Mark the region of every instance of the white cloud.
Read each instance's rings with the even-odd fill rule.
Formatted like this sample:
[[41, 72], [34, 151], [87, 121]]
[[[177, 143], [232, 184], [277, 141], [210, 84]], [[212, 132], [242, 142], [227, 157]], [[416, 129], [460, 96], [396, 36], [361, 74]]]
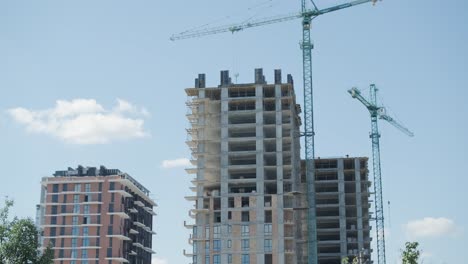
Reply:
[[166, 259], [155, 257], [154, 259], [153, 257], [151, 264], [168, 264], [168, 263], [167, 259]]
[[117, 105], [113, 110], [107, 111], [93, 99], [75, 99], [70, 101], [62, 100], [57, 100], [54, 108], [36, 111], [20, 107], [9, 109], [8, 112], [16, 122], [25, 125], [27, 130], [32, 133], [41, 133], [50, 135], [74, 144], [98, 144], [109, 143], [116, 140], [120, 140], [145, 137], [149, 134], [143, 130], [144, 119], [140, 118], [148, 116], [148, 112], [142, 108], [140, 109], [128, 102], [121, 99], [117, 99]]
[[183, 167], [187, 167], [191, 165], [190, 160], [186, 158], [178, 158], [180, 159], [168, 160], [163, 160], [162, 165], [162, 167], [167, 169], [170, 168]]
[[436, 218], [430, 217], [426, 217], [420, 220], [415, 220], [408, 222], [405, 226], [406, 231], [407, 235], [411, 238], [438, 237], [447, 236], [451, 236], [455, 235], [459, 232], [459, 228], [458, 228], [453, 220], [444, 217]]

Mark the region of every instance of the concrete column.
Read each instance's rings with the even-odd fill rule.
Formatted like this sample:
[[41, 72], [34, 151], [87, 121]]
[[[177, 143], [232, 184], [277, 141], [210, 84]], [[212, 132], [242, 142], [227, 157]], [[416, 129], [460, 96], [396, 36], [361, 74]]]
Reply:
[[357, 235], [358, 245], [358, 249], [359, 251], [363, 249], [364, 248], [363, 233], [363, 224], [362, 215], [363, 217], [362, 208], [362, 196], [361, 183], [360, 162], [359, 158], [355, 158], [354, 162], [355, 164], [355, 177], [356, 197], [357, 219], [357, 228], [358, 232]]
[[263, 85], [255, 85], [256, 101], [256, 154], [256, 176], [257, 182], [256, 187], [257, 191], [256, 214], [257, 220], [256, 229], [256, 258], [257, 264], [264, 264], [264, 224], [265, 220], [264, 207], [264, 141], [263, 125], [264, 127], [263, 116]]
[[283, 171], [283, 143], [282, 126], [281, 91], [281, 85], [275, 85], [276, 124], [275, 126], [276, 132], [276, 158], [277, 172], [276, 170], [277, 178], [277, 209], [278, 237], [277, 241], [278, 245], [278, 257], [277, 264], [285, 264], [285, 256], [284, 227], [284, 204]]
[[[228, 217], [228, 138], [228, 105], [229, 107], [228, 91], [229, 87], [224, 86], [220, 88], [221, 90], [221, 120], [220, 159], [220, 184], [221, 206], [221, 234], [225, 234], [221, 236], [221, 241], [222, 251], [225, 252], [227, 251]], [[227, 263], [227, 254], [221, 254], [221, 263]]]
[[[204, 225], [208, 224], [207, 219], [205, 214], [197, 214], [196, 217], [197, 237], [203, 237], [204, 233], [200, 231], [204, 229]], [[205, 156], [200, 156], [197, 160], [197, 181], [201, 182], [204, 180], [205, 172]], [[197, 209], [203, 209], [203, 203], [204, 189], [203, 184], [197, 184]], [[204, 103], [197, 106], [199, 111], [198, 118], [198, 124], [202, 126], [206, 122], [204, 114], [206, 110]], [[197, 252], [193, 252], [197, 255], [197, 261], [199, 262], [203, 260], [202, 256], [203, 252], [199, 242], [193, 242], [197, 244]], [[202, 152], [206, 151], [206, 147], [204, 143], [198, 142], [198, 151]], [[198, 96], [199, 99], [205, 99], [205, 90], [200, 88]], [[201, 130], [199, 136], [201, 140], [205, 137], [204, 130]]]
[[345, 192], [344, 169], [344, 164], [343, 159], [339, 159], [337, 160], [338, 170], [338, 180], [339, 202], [339, 212], [340, 220], [339, 218], [340, 230], [340, 249], [341, 255], [342, 257], [347, 255], [347, 244], [346, 221]]

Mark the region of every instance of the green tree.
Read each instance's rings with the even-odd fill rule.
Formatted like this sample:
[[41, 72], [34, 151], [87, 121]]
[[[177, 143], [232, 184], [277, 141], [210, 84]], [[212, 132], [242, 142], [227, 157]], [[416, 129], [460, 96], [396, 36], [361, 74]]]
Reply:
[[402, 263], [405, 264], [417, 264], [420, 256], [421, 251], [418, 249], [419, 243], [417, 242], [406, 242], [405, 245], [405, 249], [406, 250], [402, 251]]
[[48, 246], [42, 254], [39, 249], [38, 231], [34, 223], [30, 218], [20, 219], [16, 217], [9, 221], [9, 210], [13, 205], [13, 201], [6, 199], [4, 208], [0, 208], [0, 263], [9, 264], [25, 263], [38, 264], [53, 264], [53, 250]]

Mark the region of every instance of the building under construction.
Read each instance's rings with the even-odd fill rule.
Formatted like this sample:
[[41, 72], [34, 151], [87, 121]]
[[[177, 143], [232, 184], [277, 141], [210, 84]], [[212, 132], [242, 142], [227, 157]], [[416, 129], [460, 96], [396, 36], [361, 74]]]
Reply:
[[[194, 249], [183, 252], [193, 259], [192, 263], [288, 264], [307, 263], [307, 233], [307, 191], [305, 179], [301, 173], [300, 144], [300, 107], [296, 102], [292, 75], [287, 75], [287, 81], [283, 84], [280, 70], [275, 70], [273, 84], [267, 84], [262, 69], [255, 69], [255, 83], [233, 84], [227, 71], [222, 71], [220, 85], [216, 87], [206, 87], [205, 75], [201, 73], [195, 81], [195, 87], [186, 89], [189, 98], [187, 105], [190, 111], [188, 117], [191, 126], [188, 130], [189, 138], [187, 142], [192, 152], [192, 163], [195, 168], [187, 169], [188, 173], [194, 175], [192, 190], [195, 194], [186, 198], [195, 203], [189, 214], [194, 220], [194, 224], [185, 224], [193, 232], [189, 240]], [[367, 158], [342, 158], [338, 159], [317, 160], [316, 188], [316, 203], [319, 263], [341, 263], [341, 258], [350, 255], [366, 254], [369, 264], [369, 222], [367, 166]]]

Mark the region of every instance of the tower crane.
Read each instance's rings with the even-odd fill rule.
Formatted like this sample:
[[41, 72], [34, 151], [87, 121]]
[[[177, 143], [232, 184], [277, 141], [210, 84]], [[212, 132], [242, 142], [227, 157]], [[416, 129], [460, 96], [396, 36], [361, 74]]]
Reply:
[[[314, 161], [315, 156], [314, 143], [314, 138], [313, 97], [312, 74], [312, 52], [313, 46], [310, 36], [311, 21], [321, 15], [362, 4], [370, 2], [374, 4], [378, 0], [356, 0], [322, 9], [317, 7], [313, 0], [310, 0], [313, 6], [312, 8], [308, 7], [307, 0], [301, 0], [301, 11], [296, 13], [280, 16], [270, 17], [237, 24], [233, 24], [219, 27], [190, 30], [175, 34], [170, 37], [172, 41], [183, 39], [199, 37], [221, 33], [228, 32], [234, 33], [248, 28], [255, 27], [298, 19], [302, 17], [302, 40], [299, 47], [302, 49], [303, 61], [304, 116], [304, 128], [306, 171], [307, 190], [308, 210], [307, 216], [308, 237], [307, 241], [308, 245], [308, 264], [318, 264], [317, 250], [315, 190]], [[386, 264], [383, 262], [378, 264]]]
[[378, 263], [385, 263], [385, 245], [384, 222], [383, 203], [380, 156], [380, 147], [379, 140], [380, 136], [377, 123], [378, 119], [382, 119], [388, 122], [410, 137], [415, 136], [412, 132], [402, 125], [400, 124], [387, 114], [385, 108], [381, 106], [378, 106], [377, 101], [376, 94], [378, 90], [374, 84], [370, 84], [370, 102], [362, 96], [360, 90], [354, 87], [348, 91], [351, 95], [354, 98], [361, 102], [369, 111], [371, 118], [371, 132], [370, 137], [372, 141], [373, 172], [374, 176], [375, 207], [376, 215], [375, 219], [376, 223], [377, 251]]

